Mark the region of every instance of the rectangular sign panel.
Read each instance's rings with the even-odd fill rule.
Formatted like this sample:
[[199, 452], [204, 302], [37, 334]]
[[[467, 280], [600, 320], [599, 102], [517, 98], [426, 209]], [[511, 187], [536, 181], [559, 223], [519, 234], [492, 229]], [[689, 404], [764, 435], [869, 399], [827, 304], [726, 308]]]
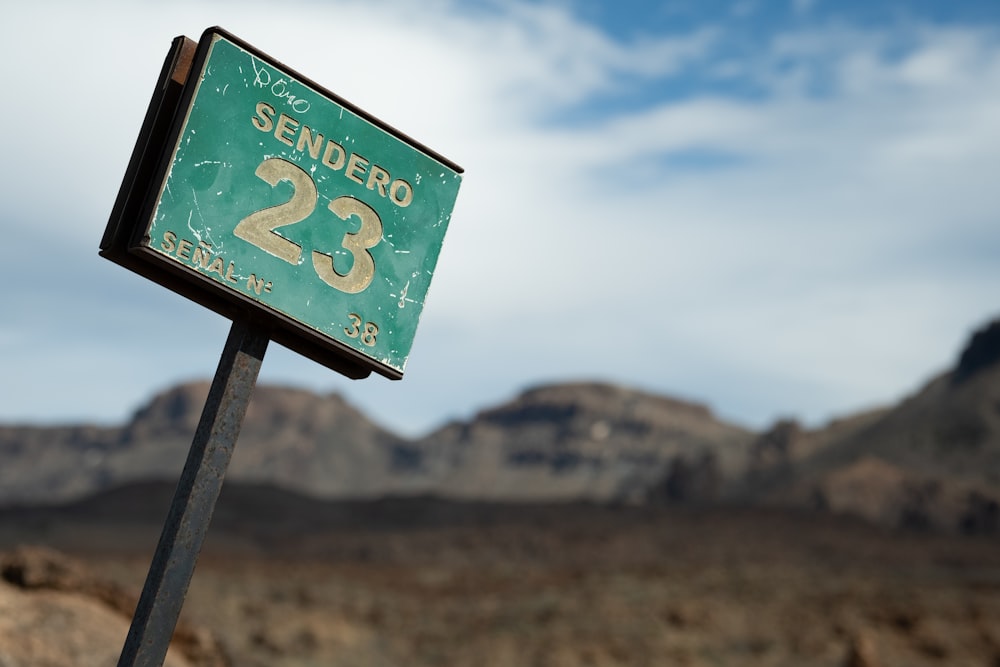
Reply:
[[218, 28], [204, 34], [177, 109], [139, 220], [131, 231], [128, 252], [183, 279], [198, 289], [251, 309], [285, 332], [285, 342], [298, 336], [309, 339], [302, 352], [317, 346], [396, 380], [402, 376], [460, 184], [461, 169]]

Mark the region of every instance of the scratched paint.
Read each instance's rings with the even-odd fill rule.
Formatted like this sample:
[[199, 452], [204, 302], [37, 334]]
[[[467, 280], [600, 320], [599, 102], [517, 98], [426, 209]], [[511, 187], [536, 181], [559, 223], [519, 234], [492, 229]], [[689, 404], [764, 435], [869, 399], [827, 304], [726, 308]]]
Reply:
[[[184, 267], [252, 300], [269, 312], [281, 313], [401, 373], [405, 367], [460, 184], [462, 174], [411, 143], [351, 110], [291, 72], [246, 50], [222, 35], [215, 35], [203, 68], [191, 75], [197, 84], [148, 225], [144, 245]], [[360, 211], [371, 209], [382, 227], [372, 246], [358, 246], [369, 224]], [[237, 235], [236, 226], [256, 214], [266, 219], [257, 235]], [[272, 157], [284, 163], [273, 185], [257, 172]], [[320, 274], [323, 257], [332, 258], [335, 287]], [[351, 203], [347, 219], [334, 213], [335, 201], [362, 202], [364, 208]], [[375, 268], [367, 283], [360, 267], [369, 257]], [[316, 190], [313, 196], [304, 179], [309, 179]]]

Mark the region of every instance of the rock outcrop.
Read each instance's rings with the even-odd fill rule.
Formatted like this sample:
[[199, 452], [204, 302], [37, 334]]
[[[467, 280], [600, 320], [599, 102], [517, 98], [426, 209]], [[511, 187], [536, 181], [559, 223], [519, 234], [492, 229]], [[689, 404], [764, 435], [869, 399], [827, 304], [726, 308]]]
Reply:
[[[138, 595], [114, 583], [98, 578], [79, 561], [47, 548], [39, 547], [22, 547], [0, 555], [0, 664], [4, 667], [31, 667], [37, 665], [73, 665], [77, 667], [103, 667], [116, 663], [123, 646]], [[178, 626], [164, 667], [230, 667], [230, 662], [217, 640], [208, 632], [181, 622]]]

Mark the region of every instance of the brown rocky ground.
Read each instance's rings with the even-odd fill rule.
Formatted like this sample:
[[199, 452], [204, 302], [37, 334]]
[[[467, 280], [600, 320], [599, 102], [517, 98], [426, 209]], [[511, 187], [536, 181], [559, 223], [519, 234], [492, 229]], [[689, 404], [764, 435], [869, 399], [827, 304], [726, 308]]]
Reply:
[[[1000, 666], [1000, 541], [892, 531], [834, 517], [755, 510], [602, 507], [589, 505], [526, 506], [464, 505], [424, 499], [341, 505], [312, 531], [287, 528], [308, 517], [268, 517], [236, 527], [223, 508], [204, 552], [185, 606], [184, 628], [201, 639], [183, 646], [176, 665], [236, 665], [241, 667], [482, 665], [493, 667], [690, 665], [877, 667]], [[8, 515], [0, 544], [5, 549], [16, 532], [71, 553], [74, 584], [26, 587], [11, 576], [0, 588], [0, 666], [112, 663], [31, 659], [33, 647], [72, 643], [70, 629], [92, 612], [56, 611], [88, 606], [110, 632], [86, 637], [102, 656], [117, 654], [128, 618], [117, 601], [120, 591], [136, 593], [145, 575], [158, 524], [145, 521], [115, 526], [76, 516], [72, 522], [35, 516], [20, 526]], [[66, 580], [49, 574], [42, 580]]]

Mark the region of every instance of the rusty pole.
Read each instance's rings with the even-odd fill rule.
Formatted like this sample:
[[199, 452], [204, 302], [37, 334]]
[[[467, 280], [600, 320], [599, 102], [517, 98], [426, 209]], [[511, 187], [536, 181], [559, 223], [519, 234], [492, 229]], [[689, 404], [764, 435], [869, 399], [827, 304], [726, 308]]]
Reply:
[[193, 573], [251, 396], [269, 340], [266, 334], [247, 321], [234, 320], [182, 473], [123, 648], [118, 667], [159, 667], [163, 664]]

